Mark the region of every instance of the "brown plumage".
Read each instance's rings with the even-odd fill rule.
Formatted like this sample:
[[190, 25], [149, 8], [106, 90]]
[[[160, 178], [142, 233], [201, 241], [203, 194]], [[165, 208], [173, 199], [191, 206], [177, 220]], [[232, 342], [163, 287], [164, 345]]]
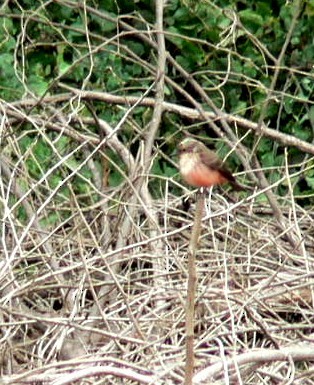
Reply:
[[238, 184], [232, 174], [223, 163], [216, 153], [210, 150], [200, 141], [190, 138], [185, 138], [179, 145], [179, 158], [180, 172], [184, 180], [189, 184], [195, 187], [210, 187], [214, 185], [218, 185], [229, 182], [236, 190], [243, 190], [243, 187]]

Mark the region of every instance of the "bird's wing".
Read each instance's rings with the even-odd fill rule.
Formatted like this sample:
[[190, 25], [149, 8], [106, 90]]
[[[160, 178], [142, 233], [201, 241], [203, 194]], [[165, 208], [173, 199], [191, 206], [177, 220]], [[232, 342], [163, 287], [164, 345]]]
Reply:
[[235, 178], [232, 174], [224, 164], [214, 153], [209, 154], [204, 153], [200, 153], [201, 160], [207, 167], [220, 172], [227, 180], [231, 182], [235, 182]]

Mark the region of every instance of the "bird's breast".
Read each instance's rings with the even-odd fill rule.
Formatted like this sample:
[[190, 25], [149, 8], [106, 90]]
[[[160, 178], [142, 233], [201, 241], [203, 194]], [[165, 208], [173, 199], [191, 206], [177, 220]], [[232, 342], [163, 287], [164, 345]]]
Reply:
[[182, 176], [185, 181], [189, 184], [195, 187], [209, 187], [220, 184], [224, 183], [228, 180], [226, 178], [220, 170], [212, 168], [203, 163], [199, 157], [195, 154], [183, 154], [180, 158], [179, 162], [180, 170]]
[[195, 168], [199, 162], [198, 156], [194, 154], [183, 154], [180, 156], [179, 163], [180, 171], [183, 176], [188, 174], [192, 172]]

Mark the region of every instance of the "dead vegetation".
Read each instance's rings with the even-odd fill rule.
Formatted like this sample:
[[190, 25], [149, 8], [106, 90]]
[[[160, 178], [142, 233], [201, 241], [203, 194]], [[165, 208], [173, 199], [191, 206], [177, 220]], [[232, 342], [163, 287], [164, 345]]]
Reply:
[[[98, 9], [98, 2], [56, 0], [44, 2], [29, 9], [20, 2], [5, 1], [1, 7], [3, 44], [7, 44], [6, 73], [15, 75], [15, 83], [5, 85], [11, 101], [15, 84], [22, 85], [21, 99], [12, 102], [0, 99], [0, 211], [1, 215], [0, 304], [0, 385], [26, 385], [148, 384], [173, 385], [183, 383], [185, 363], [185, 310], [187, 282], [187, 254], [195, 208], [194, 194], [175, 176], [152, 174], [154, 161], [161, 158], [174, 169], [174, 158], [163, 150], [186, 134], [211, 133], [234, 152], [242, 170], [241, 180], [253, 189], [243, 193], [216, 189], [206, 196], [206, 207], [196, 259], [197, 277], [195, 326], [195, 384], [225, 385], [314, 384], [313, 251], [313, 210], [300, 203], [294, 186], [313, 165], [307, 154], [314, 154], [311, 132], [313, 104], [311, 96], [312, 62], [298, 63], [299, 53], [307, 48], [305, 27], [312, 14], [311, 5], [295, 1], [291, 19], [277, 20], [287, 28], [276, 35], [285, 37], [279, 54], [247, 29], [235, 11], [213, 6], [218, 24], [216, 43], [178, 31], [164, 28], [163, 12], [175, 4], [158, 0], [155, 4], [155, 17], [144, 18], [140, 10], [120, 15]], [[266, 137], [272, 144], [268, 154], [280, 148], [284, 163], [267, 169], [261, 165], [257, 148]], [[181, 15], [196, 16], [200, 3], [208, 11], [208, 3], [182, 1], [179, 8], [168, 15], [168, 22]], [[230, 94], [239, 83], [247, 100], [233, 106]], [[191, 71], [186, 70], [181, 59], [187, 43], [191, 50]], [[292, 147], [300, 151], [299, 164], [290, 164], [289, 151]], [[293, 120], [308, 123], [310, 134], [303, 136], [303, 125], [285, 127]], [[165, 115], [170, 135], [158, 134]], [[200, 20], [206, 36], [215, 27]], [[278, 116], [267, 115], [268, 106], [278, 109]], [[119, 179], [109, 184], [111, 173], [119, 174]], [[271, 180], [274, 168], [282, 179]], [[101, 92], [111, 82], [112, 92]], [[48, 62], [42, 64], [41, 47], [46, 49], [43, 58]], [[251, 147], [244, 140], [252, 136]], [[293, 39], [293, 51], [287, 49]], [[136, 119], [131, 115], [140, 108]], [[285, 14], [291, 2], [286, 2]], [[255, 72], [264, 76], [254, 78]]]
[[[1, 157], [1, 306], [1, 384], [125, 384], [134, 382], [152, 384], [181, 384], [184, 376], [185, 342], [186, 258], [195, 206], [194, 195], [182, 186], [182, 194], [176, 197], [170, 193], [171, 186], [178, 183], [171, 179], [163, 192], [163, 198], [153, 199], [146, 184], [155, 176], [142, 174], [141, 169], [108, 125], [99, 121], [106, 134], [103, 141], [88, 133], [90, 121], [75, 115], [69, 123], [55, 115], [52, 108], [26, 115], [21, 107], [6, 105], [4, 125], [6, 129], [5, 144]], [[195, 325], [196, 383], [227, 384], [313, 384], [314, 337], [313, 332], [313, 213], [300, 207], [292, 191], [278, 202], [279, 218], [263, 197], [265, 192], [257, 188], [249, 193], [216, 190], [206, 198], [206, 209], [196, 263], [198, 278]], [[114, 151], [126, 159], [128, 177], [121, 186], [109, 189], [102, 187], [103, 170], [98, 167], [98, 159], [108, 159], [108, 151]], [[44, 139], [56, 163], [36, 181], [25, 164], [35, 159], [36, 143]], [[36, 137], [26, 150], [22, 148], [23, 132], [15, 135], [24, 118], [36, 129]], [[89, 191], [77, 193], [78, 177], [87, 180], [83, 168], [85, 163], [92, 172]], [[68, 134], [72, 141], [61, 151], [58, 132]], [[53, 175], [63, 175], [55, 186]], [[283, 170], [283, 178], [291, 179], [287, 170]], [[83, 161], [74, 162], [75, 156]], [[276, 184], [268, 188], [276, 189]]]

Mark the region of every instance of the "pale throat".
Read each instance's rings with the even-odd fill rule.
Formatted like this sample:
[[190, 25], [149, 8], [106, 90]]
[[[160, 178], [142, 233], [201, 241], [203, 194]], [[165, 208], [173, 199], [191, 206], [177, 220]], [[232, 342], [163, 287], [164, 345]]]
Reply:
[[199, 162], [199, 158], [198, 154], [190, 153], [185, 153], [180, 156], [179, 161], [180, 172], [184, 175], [188, 174], [195, 169]]

